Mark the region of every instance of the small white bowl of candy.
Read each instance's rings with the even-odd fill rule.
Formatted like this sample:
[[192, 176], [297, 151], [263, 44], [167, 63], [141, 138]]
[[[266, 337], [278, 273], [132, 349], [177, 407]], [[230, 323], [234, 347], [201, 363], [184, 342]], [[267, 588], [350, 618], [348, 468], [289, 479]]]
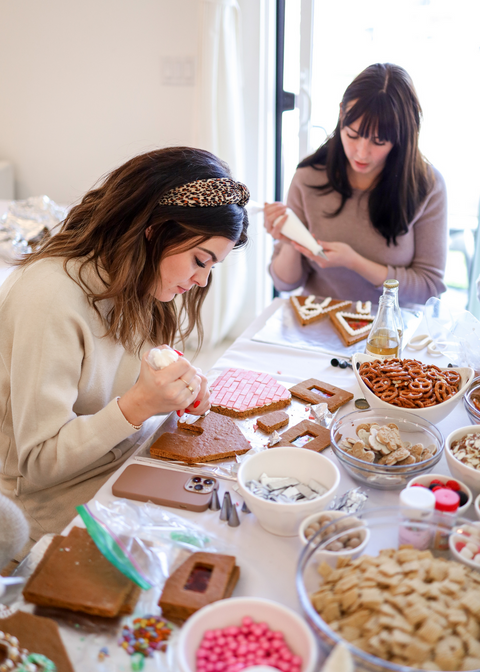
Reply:
[[296, 536], [303, 520], [310, 514], [324, 510], [336, 494], [340, 481], [340, 473], [338, 467], [326, 457], [307, 448], [289, 447], [279, 447], [257, 452], [241, 463], [237, 476], [239, 490], [248, 507], [257, 518], [261, 526], [269, 532], [282, 536]]
[[464, 520], [464, 524], [456, 526], [449, 537], [449, 545], [452, 555], [459, 561], [475, 569], [480, 570], [480, 522], [472, 522]]
[[443, 474], [424, 474], [416, 477], [409, 481], [407, 485], [408, 488], [415, 487], [425, 487], [433, 491], [438, 488], [446, 488], [457, 492], [460, 498], [460, 502], [457, 514], [463, 517], [473, 501], [473, 496], [471, 491], [466, 484], [459, 480]]
[[232, 669], [237, 661], [243, 661], [243, 668], [239, 664], [239, 669], [244, 669], [245, 663], [249, 666], [262, 665], [281, 670], [286, 665], [291, 672], [313, 672], [317, 671], [318, 651], [315, 637], [304, 619], [292, 610], [278, 603], [268, 599], [248, 597], [241, 597], [221, 600], [203, 608], [190, 617], [180, 632], [177, 647], [178, 662], [181, 672], [197, 672], [211, 670], [210, 664], [225, 663], [224, 667], [218, 665], [215, 669]]
[[340, 557], [353, 559], [361, 554], [367, 545], [370, 538], [370, 531], [360, 519], [342, 511], [329, 510], [313, 514], [307, 517], [302, 523], [299, 530], [299, 536], [303, 545], [307, 545], [309, 541], [315, 537], [314, 541], [319, 547], [316, 556], [319, 561], [325, 560], [335, 568]]

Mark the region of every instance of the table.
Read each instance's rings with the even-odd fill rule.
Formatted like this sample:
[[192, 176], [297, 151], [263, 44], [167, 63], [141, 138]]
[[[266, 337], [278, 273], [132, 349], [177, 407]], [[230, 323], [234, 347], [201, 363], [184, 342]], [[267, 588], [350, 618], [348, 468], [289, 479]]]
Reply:
[[[210, 511], [198, 513], [165, 508], [170, 512], [200, 525], [208, 534], [217, 538], [229, 552], [237, 557], [237, 563], [241, 569], [240, 579], [234, 592], [235, 596], [254, 596], [273, 599], [302, 614], [295, 587], [295, 576], [297, 561], [302, 548], [298, 537], [278, 537], [267, 532], [260, 526], [253, 514], [240, 513], [241, 526], [233, 529], [219, 519], [219, 513]], [[275, 299], [272, 303], [231, 346], [218, 361], [209, 374], [209, 381], [213, 380], [221, 370], [232, 367], [256, 370], [268, 373], [284, 382], [294, 384], [313, 377], [351, 391], [355, 396], [359, 397], [359, 388], [352, 370], [335, 368], [330, 365], [330, 356], [310, 352], [279, 345], [271, 345], [251, 340], [274, 312], [280, 308], [285, 299]], [[460, 402], [452, 413], [438, 425], [445, 437], [456, 428], [470, 424], [463, 406]], [[369, 496], [367, 506], [393, 506], [398, 504], [399, 491], [387, 491], [364, 488]], [[105, 505], [113, 500], [112, 485], [123, 469], [135, 460], [134, 456], [102, 486], [94, 498]], [[86, 668], [79, 665], [79, 661], [86, 652], [78, 653], [79, 647], [78, 641], [73, 644], [68, 633], [66, 639], [74, 664], [79, 671]], [[242, 505], [242, 500], [235, 491], [233, 481], [220, 481], [220, 500], [225, 490], [229, 490], [233, 500]], [[341, 478], [339, 494], [359, 485], [340, 468]], [[446, 366], [445, 358], [428, 356], [426, 350], [412, 355], [424, 361]], [[443, 456], [435, 468], [436, 473], [450, 474]], [[341, 415], [355, 410], [353, 400], [341, 408]], [[109, 666], [98, 667], [99, 670], [129, 669], [127, 663], [124, 668]], [[152, 660], [144, 670], [161, 670]], [[323, 453], [336, 462], [333, 452], [329, 448]], [[78, 516], [69, 527], [82, 524]], [[418, 333], [425, 332], [425, 324], [419, 324]], [[97, 653], [102, 645], [98, 643]], [[469, 512], [473, 516], [473, 506]], [[122, 651], [117, 652], [126, 658]]]

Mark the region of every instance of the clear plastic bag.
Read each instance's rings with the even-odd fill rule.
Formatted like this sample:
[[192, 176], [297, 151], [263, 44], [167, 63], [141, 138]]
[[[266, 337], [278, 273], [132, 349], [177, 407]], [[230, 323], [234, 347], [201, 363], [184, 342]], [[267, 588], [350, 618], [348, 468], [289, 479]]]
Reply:
[[425, 318], [427, 323], [429, 334], [434, 341], [438, 350], [444, 354], [454, 366], [471, 366], [476, 371], [480, 371], [480, 321], [467, 310], [452, 312], [445, 303], [436, 297], [432, 297], [425, 303]]
[[143, 589], [147, 590], [152, 587], [161, 588], [174, 569], [186, 559], [190, 553], [198, 551], [218, 552], [218, 540], [214, 541], [200, 528], [176, 515], [168, 513], [153, 503], [137, 503], [119, 498], [106, 506], [97, 501], [77, 508], [90, 535], [101, 552], [123, 573]]

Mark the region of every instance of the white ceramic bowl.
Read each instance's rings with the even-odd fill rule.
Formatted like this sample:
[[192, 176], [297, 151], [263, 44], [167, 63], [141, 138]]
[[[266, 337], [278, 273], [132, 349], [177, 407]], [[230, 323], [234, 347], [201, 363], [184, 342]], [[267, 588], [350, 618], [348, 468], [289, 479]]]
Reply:
[[469, 425], [455, 430], [448, 435], [445, 442], [445, 454], [448, 467], [453, 476], [462, 481], [476, 494], [480, 493], [480, 471], [464, 464], [455, 457], [451, 451], [451, 446], [453, 442], [460, 439], [469, 433], [480, 433], [480, 425]]
[[304, 619], [292, 610], [276, 602], [267, 599], [246, 597], [224, 599], [202, 608], [187, 620], [180, 632], [177, 645], [177, 655], [181, 672], [195, 672], [196, 652], [207, 630], [241, 625], [242, 618], [246, 616], [252, 617], [254, 621], [267, 623], [271, 630], [278, 630], [283, 632], [288, 646], [294, 654], [302, 657], [303, 661], [301, 672], [313, 672], [317, 671], [318, 651], [315, 637]]
[[[339, 557], [355, 559], [362, 553], [368, 543], [370, 536], [370, 531], [361, 520], [354, 516], [341, 511], [332, 510], [332, 511], [317, 512], [307, 517], [300, 526], [299, 531], [300, 540], [304, 546], [310, 541], [304, 534], [311, 524], [316, 523], [323, 513], [330, 515], [335, 528], [331, 525], [325, 523], [323, 531], [319, 531], [317, 538], [319, 546], [316, 556], [319, 562], [325, 561], [335, 568]], [[361, 541], [360, 545], [354, 548], [345, 548], [339, 551], [335, 551], [327, 550], [324, 546], [323, 539], [329, 537], [329, 542], [334, 541], [333, 535], [340, 537], [350, 533], [359, 533]]]
[[[421, 409], [404, 409], [406, 412], [415, 414], [435, 424], [439, 422], [449, 415], [463, 396], [474, 376], [474, 372], [472, 368], [468, 367], [461, 367], [451, 369], [445, 368], [440, 370], [453, 370], [459, 372], [461, 379], [459, 390], [451, 399], [436, 405]], [[355, 353], [352, 357], [352, 367], [358, 383], [365, 398], [372, 407], [387, 409], [399, 408], [389, 403], [384, 401], [374, 394], [363, 381], [357, 369], [357, 362], [359, 365], [365, 362], [375, 361], [376, 358], [370, 355], [361, 353]]]
[[[336, 465], [325, 456], [305, 448], [291, 447], [279, 447], [257, 452], [241, 463], [237, 476], [239, 490], [248, 507], [257, 518], [261, 526], [269, 532], [282, 536], [296, 536], [301, 522], [310, 514], [324, 510], [336, 493], [340, 482], [340, 472]], [[246, 485], [249, 480], [258, 480], [264, 472], [270, 477], [293, 477], [304, 483], [314, 479], [328, 489], [325, 494], [314, 499], [286, 503], [269, 501], [253, 494]]]
[[412, 479], [407, 485], [408, 488], [412, 487], [414, 483], [419, 483], [428, 487], [429, 484], [434, 480], [439, 480], [440, 482], [445, 483], [450, 480], [455, 480], [459, 484], [461, 489], [468, 495], [468, 499], [466, 503], [458, 508], [458, 515], [463, 516], [471, 505], [473, 501], [473, 495], [470, 489], [467, 485], [457, 478], [453, 479], [451, 476], [447, 476], [443, 474], [429, 473], [430, 474], [421, 475]]
[[[456, 546], [459, 541], [468, 544], [472, 543], [480, 552], [480, 522], [468, 522], [456, 528], [449, 537], [449, 549], [454, 559], [465, 564], [470, 567], [480, 572], [480, 562], [475, 562], [474, 560], [464, 556], [457, 550]], [[472, 551], [474, 552], [473, 546]]]
[[480, 494], [475, 498], [474, 503], [474, 508], [476, 516], [480, 519]]

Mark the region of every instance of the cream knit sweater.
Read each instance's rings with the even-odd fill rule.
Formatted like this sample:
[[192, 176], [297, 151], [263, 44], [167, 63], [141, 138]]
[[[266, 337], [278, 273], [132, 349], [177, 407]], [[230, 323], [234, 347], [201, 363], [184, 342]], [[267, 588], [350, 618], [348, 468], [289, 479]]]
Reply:
[[[105, 329], [101, 320], [87, 299], [85, 291], [64, 272], [63, 259], [45, 259], [14, 271], [0, 289], [0, 490], [22, 508], [29, 522], [31, 538], [35, 540], [47, 532], [60, 532], [75, 515], [75, 506], [88, 501], [105, 481], [128, 457], [141, 436], [125, 419], [116, 402], [136, 381], [140, 367], [140, 359], [109, 338], [104, 337]], [[94, 290], [103, 286], [99, 278], [89, 269], [86, 282]], [[68, 268], [74, 277], [79, 263], [71, 262]], [[104, 301], [100, 309], [107, 312], [110, 303]]]

